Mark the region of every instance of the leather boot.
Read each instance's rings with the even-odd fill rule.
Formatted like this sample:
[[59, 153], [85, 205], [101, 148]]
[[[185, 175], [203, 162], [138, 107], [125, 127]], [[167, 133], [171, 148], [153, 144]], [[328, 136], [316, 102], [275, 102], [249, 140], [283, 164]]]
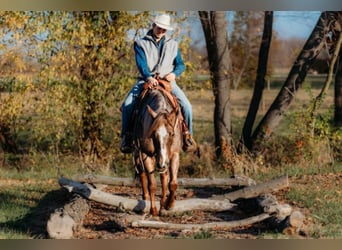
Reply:
[[121, 152], [126, 154], [134, 152], [133, 151], [133, 139], [131, 135], [130, 134], [126, 134], [122, 137], [122, 141], [120, 147]]
[[184, 152], [188, 153], [189, 152], [196, 152], [198, 151], [198, 147], [197, 144], [193, 138], [189, 133], [185, 133], [184, 135], [183, 133], [183, 148], [182, 148]]

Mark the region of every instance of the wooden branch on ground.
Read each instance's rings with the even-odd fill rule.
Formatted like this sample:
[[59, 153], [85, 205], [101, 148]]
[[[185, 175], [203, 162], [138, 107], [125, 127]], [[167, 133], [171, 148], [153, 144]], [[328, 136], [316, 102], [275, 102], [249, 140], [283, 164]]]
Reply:
[[223, 195], [217, 195], [212, 197], [211, 199], [220, 200], [227, 199], [231, 201], [234, 201], [241, 198], [246, 198], [244, 199], [256, 197], [260, 195], [269, 193], [283, 189], [289, 187], [289, 183], [288, 176], [284, 176], [266, 182], [254, 185], [249, 186]]
[[215, 222], [200, 224], [186, 224], [168, 223], [159, 221], [147, 220], [143, 220], [133, 221], [132, 223], [132, 227], [142, 227], [157, 228], [177, 230], [188, 230], [211, 229], [218, 229], [216, 228], [225, 229], [231, 229], [237, 227], [245, 226], [253, 224], [257, 222], [260, 222], [271, 217], [272, 216], [267, 213], [262, 213], [262, 214], [254, 216], [244, 219], [231, 221], [221, 222]]
[[[96, 189], [87, 184], [82, 184], [78, 182], [68, 179], [61, 177], [59, 180], [59, 184], [63, 187], [72, 192], [79, 194], [88, 199], [92, 200], [119, 208], [124, 211], [132, 211], [138, 213], [148, 213], [150, 209], [150, 202], [142, 200], [137, 200], [116, 195], [107, 193]], [[188, 211], [200, 210], [205, 211], [225, 211], [234, 209], [236, 205], [231, 203], [227, 200], [195, 199], [177, 200], [174, 207], [170, 210], [166, 210], [163, 214], [167, 215], [172, 214], [182, 213]], [[157, 203], [157, 207], [159, 210], [159, 203]]]
[[[222, 195], [218, 195], [208, 199], [190, 199], [177, 201], [174, 208], [162, 211], [162, 215], [170, 215], [195, 210], [221, 212], [224, 211], [234, 211], [245, 208], [250, 211], [260, 211], [260, 214], [243, 219], [231, 221], [223, 221], [198, 224], [184, 224], [170, 223], [153, 220], [145, 220], [141, 214], [148, 214], [150, 209], [150, 202], [146, 201], [133, 199], [104, 192], [87, 183], [83, 184], [63, 177], [59, 179], [59, 184], [71, 192], [82, 196], [90, 200], [114, 206], [122, 214], [115, 219], [117, 226], [121, 228], [130, 227], [145, 227], [178, 230], [220, 229], [231, 229], [237, 227], [245, 226], [266, 220], [269, 225], [281, 231], [286, 230], [299, 230], [303, 224], [304, 216], [298, 211], [293, 212], [291, 207], [287, 204], [279, 204], [275, 197], [269, 193], [289, 186], [288, 177], [284, 176], [267, 182], [246, 187], [239, 190]], [[49, 220], [54, 223], [59, 233], [64, 230], [69, 236], [64, 235], [50, 238], [70, 238], [75, 224], [67, 213], [61, 218], [55, 219], [61, 215], [57, 213]], [[113, 178], [102, 177], [95, 176], [95, 183], [103, 183], [113, 185]], [[115, 183], [120, 183], [125, 186], [133, 184], [133, 180], [118, 178]], [[79, 176], [75, 179], [93, 182], [93, 175], [86, 177]], [[240, 199], [256, 198], [239, 202], [236, 204], [229, 202]], [[127, 211], [134, 211], [136, 215], [125, 213]], [[206, 179], [202, 179], [203, 187]], [[243, 211], [248, 215], [249, 211]], [[157, 206], [159, 210], [159, 202]]]
[[[209, 187], [230, 186], [248, 186], [256, 184], [255, 181], [247, 177], [237, 176], [233, 178], [178, 178], [178, 186], [189, 187]], [[99, 175], [88, 174], [86, 175], [76, 175], [71, 179], [78, 182], [94, 183], [98, 183], [117, 186], [137, 187], [140, 186], [140, 183], [132, 178], [124, 178], [103, 176]], [[159, 181], [157, 185], [160, 185]]]

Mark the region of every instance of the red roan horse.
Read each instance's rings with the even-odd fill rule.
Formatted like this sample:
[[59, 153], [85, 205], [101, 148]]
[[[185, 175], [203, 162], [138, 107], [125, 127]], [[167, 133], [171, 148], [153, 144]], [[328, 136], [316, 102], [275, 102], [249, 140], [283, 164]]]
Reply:
[[[150, 213], [154, 216], [158, 216], [158, 211], [155, 200], [157, 185], [154, 175], [156, 171], [160, 173], [162, 192], [162, 196], [160, 202], [160, 215], [164, 209], [170, 209], [174, 206], [175, 200], [175, 195], [177, 188], [177, 177], [180, 159], [180, 151], [182, 147], [182, 133], [180, 123], [181, 116], [179, 108], [174, 106], [165, 95], [164, 91], [157, 89], [151, 89], [146, 92], [138, 107], [133, 132], [135, 148], [134, 153], [134, 161], [136, 170], [140, 177], [142, 188], [143, 200], [150, 200]], [[169, 189], [169, 195], [167, 198], [167, 189]]]

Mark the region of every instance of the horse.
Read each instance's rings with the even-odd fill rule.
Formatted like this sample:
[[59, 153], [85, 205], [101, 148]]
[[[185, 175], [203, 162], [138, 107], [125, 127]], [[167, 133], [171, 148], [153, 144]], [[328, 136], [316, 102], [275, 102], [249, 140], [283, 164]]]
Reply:
[[[175, 99], [170, 99], [170, 95], [174, 98], [172, 95], [158, 85], [158, 87], [153, 89], [147, 89], [138, 106], [133, 131], [134, 152], [133, 153], [135, 169], [140, 178], [142, 190], [142, 199], [150, 201], [150, 214], [153, 216], [158, 216], [158, 211], [155, 199], [157, 188], [157, 183], [154, 175], [157, 170], [160, 175], [162, 194], [160, 205], [159, 216], [165, 210], [171, 209], [174, 205], [176, 192], [178, 185], [177, 178], [180, 161], [180, 151], [182, 147], [182, 128], [181, 124], [182, 120], [181, 112]], [[170, 192], [167, 197], [167, 190]]]

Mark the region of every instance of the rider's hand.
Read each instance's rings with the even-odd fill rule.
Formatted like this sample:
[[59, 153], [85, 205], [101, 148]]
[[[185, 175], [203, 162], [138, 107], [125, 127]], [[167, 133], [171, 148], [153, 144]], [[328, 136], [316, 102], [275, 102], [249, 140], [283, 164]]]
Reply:
[[147, 81], [149, 84], [149, 89], [151, 89], [155, 88], [158, 84], [158, 80], [152, 77], [149, 77], [147, 80]]
[[175, 80], [176, 79], [176, 75], [174, 73], [170, 73], [168, 74], [164, 77], [167, 81], [171, 82]]

